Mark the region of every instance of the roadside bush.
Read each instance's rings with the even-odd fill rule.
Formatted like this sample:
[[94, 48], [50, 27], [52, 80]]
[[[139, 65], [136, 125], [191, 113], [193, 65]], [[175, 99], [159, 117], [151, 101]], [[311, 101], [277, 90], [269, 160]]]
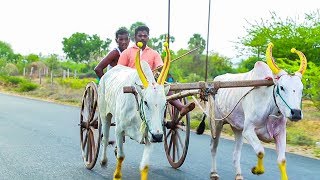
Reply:
[[23, 82], [19, 84], [19, 89], [18, 87], [17, 91], [22, 92], [27, 92], [32, 91], [38, 88], [38, 85], [34, 83], [25, 81], [26, 82]]
[[64, 79], [59, 79], [58, 82], [59, 84], [64, 86], [69, 87], [72, 89], [79, 89], [84, 88], [87, 84], [88, 83], [92, 81], [94, 81], [94, 79], [77, 79], [71, 78], [68, 78]]
[[34, 90], [39, 87], [38, 86], [38, 85], [29, 81], [29, 80], [20, 77], [12, 76], [6, 76], [2, 75], [1, 77], [0, 75], [0, 84], [3, 84], [6, 88], [16, 90], [14, 91], [22, 92], [26, 92]]
[[314, 151], [315, 156], [319, 158], [320, 158], [320, 148], [316, 148]]
[[3, 84], [11, 86], [9, 85], [17, 85], [22, 82], [26, 81], [25, 79], [18, 77], [14, 76], [10, 76], [5, 75], [1, 76], [0, 75], [0, 80]]
[[289, 129], [288, 127], [287, 132], [287, 142], [288, 144], [297, 145], [305, 145], [310, 146], [314, 144], [314, 140], [306, 134], [303, 130], [295, 129]]
[[15, 64], [9, 63], [4, 67], [4, 69], [3, 70], [5, 74], [10, 75], [18, 75], [19, 72], [17, 66]]

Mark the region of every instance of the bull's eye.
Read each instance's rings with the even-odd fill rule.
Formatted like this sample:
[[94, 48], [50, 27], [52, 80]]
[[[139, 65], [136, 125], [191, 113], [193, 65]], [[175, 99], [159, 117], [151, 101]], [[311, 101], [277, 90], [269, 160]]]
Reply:
[[280, 88], [283, 92], [284, 90], [283, 86], [280, 86]]
[[148, 104], [145, 100], [144, 102], [145, 106], [149, 108]]

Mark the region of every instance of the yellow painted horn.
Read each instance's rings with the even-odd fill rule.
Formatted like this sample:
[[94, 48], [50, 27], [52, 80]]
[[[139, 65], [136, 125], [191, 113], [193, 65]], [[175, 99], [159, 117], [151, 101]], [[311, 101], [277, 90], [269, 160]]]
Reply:
[[272, 70], [273, 74], [277, 74], [279, 73], [281, 69], [276, 65], [273, 57], [272, 56], [272, 49], [274, 45], [272, 45], [274, 44], [270, 42], [268, 45], [266, 52], [266, 57], [267, 63], [271, 70]]
[[165, 42], [164, 45], [166, 53], [165, 61], [164, 62], [164, 66], [163, 66], [160, 74], [157, 81], [158, 84], [163, 85], [167, 77], [171, 61], [170, 51], [168, 46], [168, 42]]
[[291, 52], [294, 53], [298, 54], [299, 57], [301, 62], [300, 65], [300, 67], [298, 71], [300, 73], [303, 75], [306, 70], [307, 66], [307, 60], [305, 56], [302, 52], [297, 50], [294, 48], [293, 49], [292, 47]]
[[146, 88], [148, 87], [148, 82], [146, 77], [141, 67], [140, 58], [140, 49], [143, 45], [143, 43], [142, 42], [138, 42], [137, 45], [139, 48], [139, 49], [136, 54], [135, 61], [135, 66], [136, 68], [141, 81], [145, 89]]

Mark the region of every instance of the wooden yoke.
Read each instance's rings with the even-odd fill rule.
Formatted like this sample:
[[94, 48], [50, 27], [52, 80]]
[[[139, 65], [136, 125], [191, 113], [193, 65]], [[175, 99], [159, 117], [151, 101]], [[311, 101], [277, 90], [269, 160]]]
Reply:
[[[212, 95], [213, 94], [220, 88], [229, 88], [248, 87], [269, 86], [274, 85], [274, 84], [273, 80], [244, 80], [240, 81], [223, 81], [203, 82], [203, 81], [192, 83], [172, 84], [170, 84], [170, 91], [183, 90], [197, 90], [195, 91], [191, 91], [182, 93], [182, 92], [167, 97], [167, 100], [171, 100], [180, 98], [195, 94], [200, 93], [199, 89], [203, 91], [207, 89], [212, 89], [209, 91]], [[126, 93], [131, 93], [135, 94], [137, 93], [134, 87], [132, 86], [127, 86], [123, 88], [123, 92]]]

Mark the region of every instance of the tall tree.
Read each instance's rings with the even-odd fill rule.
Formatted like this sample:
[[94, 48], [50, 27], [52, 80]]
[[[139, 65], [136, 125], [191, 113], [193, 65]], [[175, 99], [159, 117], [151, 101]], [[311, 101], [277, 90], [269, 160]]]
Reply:
[[0, 41], [0, 59], [4, 59], [6, 61], [10, 63], [16, 63], [21, 55], [17, 54], [14, 53], [13, 49], [12, 49], [10, 44], [6, 43], [7, 42]]
[[25, 59], [26, 59], [28, 63], [39, 61], [40, 59], [39, 55], [34, 54], [30, 54], [26, 56]]
[[189, 39], [188, 44], [188, 46], [190, 50], [195, 48], [198, 47], [200, 48], [198, 50], [199, 54], [202, 54], [206, 46], [206, 42], [205, 40], [200, 34], [196, 33]]
[[51, 71], [56, 70], [58, 68], [59, 64], [59, 62], [58, 55], [54, 54], [51, 54], [45, 61], [45, 63], [49, 68]]
[[102, 54], [109, 50], [108, 49], [108, 48], [111, 42], [111, 39], [107, 38], [105, 41], [101, 40], [99, 36], [95, 34], [91, 36], [87, 34], [78, 32], [73, 34], [68, 38], [63, 38], [62, 45], [63, 43], [63, 50], [67, 56], [67, 58], [68, 58], [76, 62], [86, 62], [88, 65], [92, 60], [96, 60], [97, 58], [102, 56]]

